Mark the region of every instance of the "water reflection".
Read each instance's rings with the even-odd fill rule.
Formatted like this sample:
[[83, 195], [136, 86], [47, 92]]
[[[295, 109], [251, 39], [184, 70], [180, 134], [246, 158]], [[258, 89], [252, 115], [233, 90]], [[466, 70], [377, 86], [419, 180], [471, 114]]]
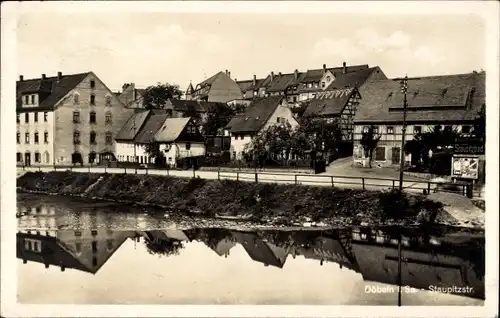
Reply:
[[[82, 295], [84, 303], [258, 303], [339, 304], [383, 304], [394, 305], [397, 295], [398, 259], [398, 243], [401, 243], [401, 284], [420, 290], [404, 294], [402, 305], [421, 304], [483, 304], [484, 294], [484, 237], [441, 230], [423, 232], [416, 229], [369, 229], [316, 231], [312, 230], [295, 231], [283, 230], [239, 231], [220, 228], [193, 228], [184, 230], [174, 229], [143, 231], [116, 231], [108, 229], [84, 230], [60, 230], [52, 231], [22, 230], [17, 235], [17, 257], [23, 261], [20, 273], [20, 300], [28, 302], [62, 302], [72, 293], [71, 304]], [[29, 289], [33, 276], [40, 280], [35, 289], [60, 289], [59, 299], [47, 299]], [[67, 275], [78, 286], [87, 286], [69, 292], [53, 282]], [[429, 289], [456, 287], [448, 292], [460, 295], [453, 300], [443, 293], [431, 293]], [[97, 287], [113, 292], [101, 298], [90, 296]], [[75, 272], [86, 272], [85, 277], [75, 276]], [[57, 272], [47, 270], [50, 266], [59, 268]], [[138, 293], [150, 295], [143, 299]], [[469, 287], [465, 293], [460, 287]], [[134, 295], [125, 287], [136, 291]]]

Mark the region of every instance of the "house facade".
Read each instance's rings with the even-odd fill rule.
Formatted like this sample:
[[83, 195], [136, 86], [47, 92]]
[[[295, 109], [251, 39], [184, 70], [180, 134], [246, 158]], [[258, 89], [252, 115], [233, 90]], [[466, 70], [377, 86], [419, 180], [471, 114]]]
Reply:
[[231, 145], [230, 149], [231, 159], [238, 160], [243, 158], [243, 151], [246, 145], [250, 143], [259, 132], [264, 130], [273, 125], [277, 125], [287, 123], [291, 125], [292, 129], [296, 128], [299, 124], [294, 117], [286, 100], [283, 96], [271, 96], [273, 97], [262, 98], [254, 100], [248, 107], [243, 114], [239, 114], [232, 118], [225, 128], [230, 132], [231, 140]]
[[143, 95], [145, 91], [145, 89], [138, 89], [135, 87], [135, 83], [125, 83], [122, 87], [122, 92], [118, 95], [118, 99], [125, 105], [130, 108], [143, 108]]
[[165, 110], [146, 110], [136, 114], [130, 118], [120, 131], [116, 138], [117, 146], [117, 157], [120, 162], [143, 164], [150, 164], [154, 163], [154, 159], [147, 151], [148, 145], [152, 143], [159, 143], [159, 149], [163, 154], [168, 165], [175, 167], [179, 159], [205, 155], [205, 141], [198, 129], [192, 118], [171, 118], [170, 114]]
[[62, 165], [85, 164], [98, 164], [105, 158], [113, 157], [115, 150], [114, 138], [117, 132], [134, 111], [126, 108], [101, 80], [92, 72], [68, 75], [63, 75], [60, 71], [57, 76], [51, 77], [42, 74], [41, 78], [31, 79], [24, 79], [22, 75], [16, 84], [17, 102], [16, 112], [17, 144], [16, 160], [18, 165]]
[[[412, 140], [417, 133], [428, 131], [438, 126], [443, 129], [456, 130], [460, 133], [465, 135], [469, 134], [481, 108], [485, 106], [485, 73], [475, 73], [453, 75], [413, 78], [408, 79], [406, 122], [407, 126], [405, 136], [405, 141]], [[358, 165], [366, 164], [366, 158], [360, 143], [363, 131], [367, 131], [372, 124], [375, 128], [375, 132], [381, 136], [373, 158], [375, 166], [391, 166], [400, 164], [403, 116], [403, 101], [404, 97], [400, 87], [400, 79], [367, 82], [360, 90], [361, 98], [354, 120], [354, 163]], [[405, 164], [411, 164], [411, 153], [405, 156]]]
[[239, 100], [243, 100], [243, 95], [239, 86], [230, 76], [230, 72], [226, 71], [224, 72], [220, 72], [203, 81], [195, 86], [193, 90], [188, 87], [191, 92], [189, 96], [186, 93], [186, 99], [191, 100], [195, 100], [211, 102], [222, 102], [226, 103], [230, 101]]
[[355, 73], [363, 70], [370, 69], [368, 65], [347, 65], [345, 61], [342, 67], [328, 67], [324, 63], [322, 68], [309, 70], [301, 72], [296, 69], [294, 72], [285, 74], [272, 72], [266, 77], [258, 79], [255, 74], [252, 80], [245, 80], [237, 82], [240, 87], [245, 99], [250, 99], [271, 96], [286, 96], [288, 103], [292, 106], [297, 106], [298, 103], [314, 98], [318, 92], [334, 88], [345, 88], [346, 86], [336, 87], [331, 85], [339, 78], [346, 74]]

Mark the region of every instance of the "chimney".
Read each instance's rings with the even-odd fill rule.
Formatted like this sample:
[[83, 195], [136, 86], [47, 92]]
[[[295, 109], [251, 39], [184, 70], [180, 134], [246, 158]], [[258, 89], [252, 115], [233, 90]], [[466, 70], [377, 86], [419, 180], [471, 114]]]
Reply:
[[231, 79], [231, 72], [229, 70], [227, 74], [229, 78], [230, 77]]
[[299, 70], [295, 69], [294, 74], [295, 80], [298, 80], [298, 71]]
[[130, 84], [126, 83], [122, 85], [122, 92], [126, 90], [129, 86], [129, 85]]
[[323, 64], [323, 74], [327, 73], [326, 72], [326, 64]]
[[283, 74], [280, 72], [279, 71], [278, 76], [281, 76]]
[[228, 75], [228, 70], [226, 68], [225, 73], [225, 75]]
[[42, 78], [43, 80], [46, 79], [46, 74], [42, 74]]
[[24, 78], [23, 75], [20, 75], [19, 78], [20, 82], [23, 82]]
[[271, 72], [270, 76], [271, 74], [271, 83], [274, 79], [274, 72]]
[[347, 62], [343, 62], [343, 66], [342, 73], [345, 74], [347, 70], [346, 63]]
[[59, 82], [62, 78], [62, 72], [58, 72], [57, 75]]
[[256, 83], [256, 75], [253, 75], [253, 84], [255, 87]]

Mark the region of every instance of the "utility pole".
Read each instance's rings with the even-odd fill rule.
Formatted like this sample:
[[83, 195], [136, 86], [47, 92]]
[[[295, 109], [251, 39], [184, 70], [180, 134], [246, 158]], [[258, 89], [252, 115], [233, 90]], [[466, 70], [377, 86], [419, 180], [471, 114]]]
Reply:
[[402, 259], [401, 250], [401, 239], [402, 239], [401, 235], [403, 234], [399, 233], [398, 242], [398, 275], [397, 279], [398, 287], [398, 305], [400, 308], [401, 304], [401, 288], [402, 282], [401, 263]]
[[[133, 143], [134, 151], [134, 155], [133, 162], [135, 163], [137, 157], [136, 156], [136, 145], [134, 141]], [[134, 138], [135, 140], [136, 130], [136, 126], [135, 115], [134, 117], [133, 126], [134, 134]]]
[[405, 77], [401, 82], [401, 88], [403, 95], [404, 93], [403, 110], [403, 116], [402, 137], [400, 155], [400, 165], [399, 186], [399, 190], [402, 191], [403, 189], [403, 176], [405, 156], [404, 151], [405, 142], [406, 122], [406, 116], [407, 100], [408, 78], [406, 75]]

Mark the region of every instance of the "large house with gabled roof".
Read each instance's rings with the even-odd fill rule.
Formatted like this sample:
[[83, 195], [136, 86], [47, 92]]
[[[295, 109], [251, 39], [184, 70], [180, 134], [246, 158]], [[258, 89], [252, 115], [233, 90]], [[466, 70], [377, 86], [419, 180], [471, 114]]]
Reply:
[[[469, 134], [473, 128], [474, 122], [479, 112], [485, 105], [485, 72], [471, 72], [473, 73], [436, 76], [408, 78], [406, 118], [407, 127], [405, 136], [405, 140], [412, 140], [415, 134], [428, 131], [439, 125], [442, 129], [456, 130], [463, 134]], [[376, 166], [400, 165], [400, 160], [403, 114], [403, 103], [404, 97], [400, 85], [401, 79], [387, 79], [389, 80], [371, 81], [367, 82], [359, 89], [361, 97], [354, 119], [354, 146], [353, 155], [355, 164], [365, 164], [366, 157], [360, 144], [363, 131], [367, 131], [369, 127], [373, 125], [376, 131], [381, 137], [374, 152], [374, 162]], [[410, 153], [404, 157], [406, 162], [411, 162], [412, 158]]]
[[293, 115], [284, 96], [273, 96], [269, 97], [254, 99], [243, 113], [235, 115], [225, 127], [230, 132], [231, 140], [231, 144], [230, 151], [232, 159], [242, 159], [245, 146], [250, 143], [255, 136], [259, 133], [272, 125], [276, 125], [288, 123], [292, 128], [296, 128], [299, 124]]
[[105, 159], [109, 159], [114, 157], [115, 148], [114, 137], [133, 112], [120, 102], [116, 95], [92, 72], [65, 75], [58, 71], [57, 76], [47, 77], [44, 73], [40, 78], [26, 79], [21, 75], [16, 83], [16, 109], [17, 147], [16, 160], [18, 165], [30, 166], [88, 164], [98, 164]]
[[193, 90], [191, 83], [187, 91], [191, 91], [191, 95], [186, 93], [186, 100], [195, 100], [213, 102], [223, 102], [225, 103], [237, 100], [242, 100], [243, 96], [240, 88], [236, 82], [230, 77], [230, 72], [227, 71], [223, 72], [219, 72], [196, 85]]

